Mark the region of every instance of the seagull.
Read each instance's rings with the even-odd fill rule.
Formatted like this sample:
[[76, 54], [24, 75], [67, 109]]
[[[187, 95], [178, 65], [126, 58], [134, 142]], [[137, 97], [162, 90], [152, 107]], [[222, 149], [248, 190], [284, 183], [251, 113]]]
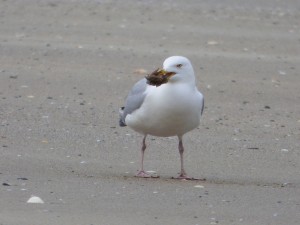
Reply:
[[144, 155], [146, 148], [146, 139], [147, 135], [163, 137], [177, 136], [179, 141], [178, 148], [180, 155], [180, 163], [181, 167], [180, 174], [177, 179], [195, 179], [190, 177], [185, 173], [183, 155], [184, 151], [183, 140], [183, 135], [199, 126], [200, 120], [204, 107], [204, 98], [201, 92], [199, 92], [196, 86], [196, 82], [193, 68], [191, 62], [186, 57], [180, 56], [172, 56], [164, 60], [162, 71], [167, 78], [167, 82], [159, 86], [148, 85], [146, 78], [140, 80], [134, 85], [126, 99], [125, 106], [120, 108], [120, 115], [119, 126], [128, 126], [137, 132], [143, 135], [143, 139], [142, 143], [140, 169], [136, 176], [138, 177], [149, 178], [154, 177], [144, 171]]

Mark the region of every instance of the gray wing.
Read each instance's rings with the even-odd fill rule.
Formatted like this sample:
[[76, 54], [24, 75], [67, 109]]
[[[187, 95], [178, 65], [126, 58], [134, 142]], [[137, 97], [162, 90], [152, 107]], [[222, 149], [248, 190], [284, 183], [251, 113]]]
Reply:
[[142, 79], [135, 84], [127, 97], [126, 101], [125, 106], [120, 109], [120, 120], [119, 122], [120, 126], [126, 126], [125, 119], [128, 114], [130, 114], [136, 110], [140, 108], [144, 101], [145, 97], [146, 96], [145, 91], [147, 87], [146, 79]]

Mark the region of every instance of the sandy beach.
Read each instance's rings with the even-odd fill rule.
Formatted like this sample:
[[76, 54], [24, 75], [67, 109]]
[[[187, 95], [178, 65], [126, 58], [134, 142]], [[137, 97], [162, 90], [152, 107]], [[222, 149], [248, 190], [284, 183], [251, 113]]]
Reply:
[[[210, 1], [110, 1], [100, 0], [78, 1], [1, 0], [0, 5], [0, 123], [0, 225], [121, 225], [196, 225], [209, 224], [234, 225], [287, 225], [300, 224], [300, 21], [300, 2], [296, 0]], [[118, 127], [118, 108], [123, 106], [125, 98], [134, 83], [162, 65], [164, 59], [173, 55], [182, 55], [188, 57], [192, 63], [197, 77], [197, 85], [205, 97], [205, 108], [200, 127], [184, 136], [186, 170], [192, 176], [206, 179], [206, 181], [183, 181], [171, 179], [180, 169], [177, 138], [149, 137], [145, 160], [145, 170], [158, 172], [160, 179], [143, 179], [134, 177], [139, 167], [142, 136], [127, 128]], [[26, 203], [31, 196], [37, 196], [44, 200], [43, 204]]]

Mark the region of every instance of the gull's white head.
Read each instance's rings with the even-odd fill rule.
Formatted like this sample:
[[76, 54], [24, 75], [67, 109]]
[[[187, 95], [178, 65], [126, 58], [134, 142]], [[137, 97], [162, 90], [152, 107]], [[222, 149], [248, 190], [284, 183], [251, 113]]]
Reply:
[[163, 70], [164, 70], [169, 74], [170, 74], [169, 82], [184, 82], [195, 83], [195, 79], [194, 72], [193, 68], [190, 62], [186, 57], [180, 56], [171, 56], [164, 61], [163, 66]]

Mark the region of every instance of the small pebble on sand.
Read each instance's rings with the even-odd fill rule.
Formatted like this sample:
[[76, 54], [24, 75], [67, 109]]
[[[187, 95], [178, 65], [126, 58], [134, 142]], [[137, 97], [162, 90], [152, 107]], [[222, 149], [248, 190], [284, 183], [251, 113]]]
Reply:
[[28, 199], [27, 203], [36, 203], [43, 204], [44, 202], [40, 197], [36, 196], [32, 196], [32, 197]]

